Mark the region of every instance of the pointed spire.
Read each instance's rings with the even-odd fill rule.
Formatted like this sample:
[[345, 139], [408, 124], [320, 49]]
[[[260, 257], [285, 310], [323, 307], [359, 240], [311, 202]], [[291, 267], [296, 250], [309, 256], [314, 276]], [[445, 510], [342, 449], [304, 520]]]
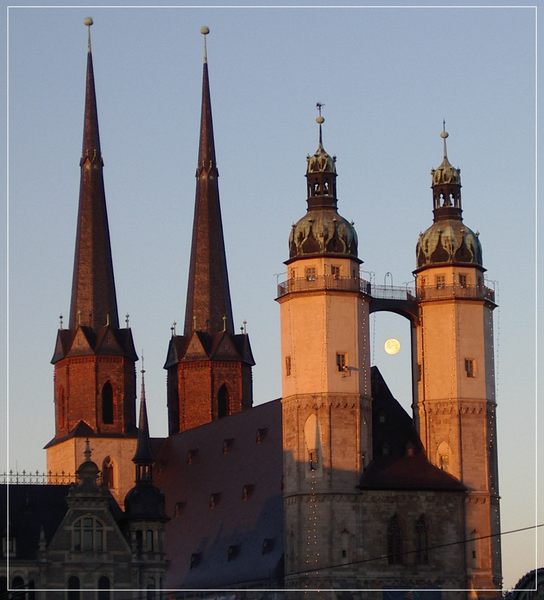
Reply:
[[[226, 331], [233, 333], [234, 329], [219, 197], [218, 179], [214, 141], [207, 57], [205, 52], [203, 68], [201, 117], [196, 192], [191, 254], [185, 318], [184, 334], [189, 337], [194, 330], [207, 331], [213, 334], [223, 330], [223, 316], [226, 315]], [[209, 29], [205, 26], [200, 30], [205, 37], [209, 33]]]
[[151, 480], [151, 466], [153, 462], [148, 423], [146, 406], [145, 383], [145, 374], [143, 352], [142, 350], [141, 388], [140, 403], [140, 409], [137, 444], [135, 455], [132, 460], [136, 465], [136, 481], [145, 480]]
[[78, 219], [72, 288], [69, 328], [74, 330], [79, 324], [89, 326], [96, 329], [105, 325], [109, 317], [109, 325], [119, 328], [115, 288], [103, 176], [103, 165], [100, 144], [93, 64], [90, 40], [90, 28], [93, 19], [87, 17], [84, 22], [89, 29], [87, 61], [85, 106], [82, 154], [80, 162], [81, 174]]

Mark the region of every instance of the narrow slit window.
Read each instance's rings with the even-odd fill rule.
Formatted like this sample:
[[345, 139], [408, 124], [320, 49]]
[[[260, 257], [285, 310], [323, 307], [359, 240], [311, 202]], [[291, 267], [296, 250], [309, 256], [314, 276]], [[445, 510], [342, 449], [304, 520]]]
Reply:
[[475, 361], [474, 359], [466, 358], [464, 362], [465, 362], [465, 368], [466, 376], [470, 378], [474, 378], [476, 374]]
[[337, 370], [340, 372], [344, 372], [348, 370], [347, 363], [347, 354], [345, 353], [336, 353], [336, 362]]
[[285, 364], [286, 376], [291, 376], [292, 365], [291, 356], [286, 356], [285, 359]]

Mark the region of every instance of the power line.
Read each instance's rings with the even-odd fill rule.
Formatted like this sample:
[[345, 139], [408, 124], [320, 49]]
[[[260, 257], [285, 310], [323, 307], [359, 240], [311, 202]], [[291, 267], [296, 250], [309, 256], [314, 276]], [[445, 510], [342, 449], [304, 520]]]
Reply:
[[[426, 547], [419, 549], [404, 551], [400, 554], [401, 556], [418, 553], [422, 551], [428, 551], [451, 546], [463, 544], [479, 540], [492, 538], [534, 529], [544, 526], [544, 523], [540, 523], [535, 525], [483, 536], [474, 537], [465, 539]], [[389, 554], [384, 554], [382, 555], [350, 562], [344, 563], [333, 564], [325, 567], [321, 567], [319, 570], [329, 569], [360, 564], [388, 558], [392, 555]], [[291, 572], [287, 575], [297, 575], [314, 572], [316, 570], [303, 570]]]

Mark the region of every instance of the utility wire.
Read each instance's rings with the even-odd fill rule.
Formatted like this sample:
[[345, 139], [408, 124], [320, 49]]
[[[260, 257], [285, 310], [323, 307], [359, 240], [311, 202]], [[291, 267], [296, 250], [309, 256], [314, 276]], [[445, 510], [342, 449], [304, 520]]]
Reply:
[[[404, 551], [401, 555], [405, 555], [463, 544], [483, 539], [487, 539], [539, 528], [544, 527], [544, 523], [539, 524], [493, 534], [469, 538], [463, 540], [445, 543], [432, 546], [427, 546], [421, 549]], [[174, 598], [183, 598], [185, 594], [204, 594], [214, 592], [226, 592], [237, 593], [246, 591], [251, 592], [259, 591], [259, 588], [248, 589], [238, 588], [197, 589], [174, 589], [148, 590], [148, 592], [154, 591], [157, 598], [159, 592], [173, 593]], [[387, 558], [391, 555], [386, 554], [356, 561], [331, 565], [317, 569], [296, 571], [288, 573], [289, 576], [313, 573], [317, 570], [323, 571], [328, 569], [360, 564]], [[148, 597], [147, 590], [145, 595], [134, 596], [130, 596], [130, 600], [144, 600]], [[112, 588], [109, 590], [99, 590], [113, 592], [120, 599], [119, 594], [129, 590], [117, 590]], [[9, 588], [9, 591], [16, 591], [27, 587], [24, 585], [16, 588]], [[237, 582], [237, 586], [246, 583], [254, 583], [256, 580]], [[89, 592], [95, 590], [84, 589], [80, 589], [81, 592]], [[289, 591], [278, 588], [272, 591]], [[41, 591], [37, 587], [34, 591]]]

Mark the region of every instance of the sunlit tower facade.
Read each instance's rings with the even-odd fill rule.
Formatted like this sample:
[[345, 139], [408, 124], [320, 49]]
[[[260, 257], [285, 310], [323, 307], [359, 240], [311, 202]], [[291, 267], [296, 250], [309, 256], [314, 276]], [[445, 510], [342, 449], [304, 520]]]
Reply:
[[496, 427], [495, 417], [496, 409], [493, 330], [494, 291], [485, 285], [480, 236], [463, 223], [462, 214], [460, 169], [454, 168], [448, 160], [446, 141], [448, 134], [444, 129], [441, 135], [444, 144], [443, 161], [432, 173], [433, 223], [418, 239], [417, 249], [416, 287], [419, 304], [419, 322], [417, 326], [417, 398], [415, 416], [420, 435], [430, 461], [462, 481], [468, 489], [466, 503], [466, 539], [471, 540], [466, 544], [467, 586], [476, 590], [495, 589], [501, 585], [500, 527]]
[[282, 419], [284, 466], [285, 576], [287, 585], [317, 587], [332, 582], [332, 570], [326, 566], [352, 563], [356, 559], [359, 525], [359, 494], [357, 487], [364, 463], [371, 460], [370, 368], [368, 339], [369, 303], [364, 282], [359, 278], [358, 242], [354, 226], [338, 213], [336, 189], [336, 157], [331, 157], [323, 148], [321, 127], [324, 120], [319, 114], [319, 144], [315, 153], [307, 158], [307, 212], [292, 228], [289, 240], [288, 279], [279, 286], [277, 299], [280, 305], [282, 372]]

